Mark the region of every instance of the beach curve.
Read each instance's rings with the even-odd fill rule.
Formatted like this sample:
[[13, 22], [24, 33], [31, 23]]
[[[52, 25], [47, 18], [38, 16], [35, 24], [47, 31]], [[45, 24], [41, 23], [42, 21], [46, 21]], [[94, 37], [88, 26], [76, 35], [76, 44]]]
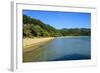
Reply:
[[[43, 38], [24, 38], [23, 41], [23, 52], [27, 52], [31, 51], [36, 48], [37, 48], [42, 45], [49, 41], [54, 39], [54, 37], [47, 37]], [[33, 47], [33, 48], [32, 49], [32, 47]]]

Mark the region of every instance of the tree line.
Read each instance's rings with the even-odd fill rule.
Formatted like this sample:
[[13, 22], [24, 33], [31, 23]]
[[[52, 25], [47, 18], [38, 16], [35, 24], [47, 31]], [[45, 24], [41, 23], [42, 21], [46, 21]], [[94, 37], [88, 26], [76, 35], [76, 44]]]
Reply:
[[57, 29], [52, 26], [51, 26], [48, 24], [46, 24], [39, 20], [34, 18], [32, 18], [28, 16], [23, 14], [23, 37], [51, 37], [66, 36], [90, 36], [91, 34], [91, 32], [89, 28], [73, 28], [69, 29], [65, 28], [61, 29]]

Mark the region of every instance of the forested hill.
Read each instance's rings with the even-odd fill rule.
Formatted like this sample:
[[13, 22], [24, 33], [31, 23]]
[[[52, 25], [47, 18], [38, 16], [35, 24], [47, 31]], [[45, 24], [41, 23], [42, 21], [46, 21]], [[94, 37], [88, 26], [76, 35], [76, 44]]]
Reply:
[[45, 37], [52, 36], [50, 37], [64, 36], [88, 36], [86, 35], [90, 36], [90, 29], [84, 28], [77, 28], [69, 29], [65, 28], [61, 29], [57, 29], [52, 26], [51, 26], [48, 24], [46, 24], [39, 20], [34, 18], [32, 18], [26, 15], [23, 15], [23, 37]]

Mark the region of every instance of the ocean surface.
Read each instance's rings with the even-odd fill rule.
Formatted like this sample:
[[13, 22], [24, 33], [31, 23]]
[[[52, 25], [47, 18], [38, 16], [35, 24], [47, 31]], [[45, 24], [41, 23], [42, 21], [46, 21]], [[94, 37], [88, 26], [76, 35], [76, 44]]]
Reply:
[[66, 36], [68, 37], [64, 37], [58, 38], [60, 37], [53, 39], [55, 40], [50, 41], [44, 45], [39, 48], [36, 49], [30, 52], [24, 54], [24, 58], [22, 59], [25, 59], [24, 62], [33, 62], [48, 61], [60, 61], [75, 60], [86, 60], [91, 59], [91, 40], [90, 36], [76, 36], [70, 37]]

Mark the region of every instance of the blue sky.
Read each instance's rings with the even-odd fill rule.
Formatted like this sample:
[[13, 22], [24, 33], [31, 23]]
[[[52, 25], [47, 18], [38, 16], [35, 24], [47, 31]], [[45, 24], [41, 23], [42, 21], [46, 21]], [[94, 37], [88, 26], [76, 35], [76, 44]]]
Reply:
[[67, 28], [90, 28], [91, 26], [90, 27], [91, 23], [91, 13], [86, 13], [72, 12], [63, 12], [49, 11], [43, 11], [29, 10], [23, 10], [23, 14], [24, 14], [33, 18], [38, 19], [45, 23], [50, 25], [58, 29]]

